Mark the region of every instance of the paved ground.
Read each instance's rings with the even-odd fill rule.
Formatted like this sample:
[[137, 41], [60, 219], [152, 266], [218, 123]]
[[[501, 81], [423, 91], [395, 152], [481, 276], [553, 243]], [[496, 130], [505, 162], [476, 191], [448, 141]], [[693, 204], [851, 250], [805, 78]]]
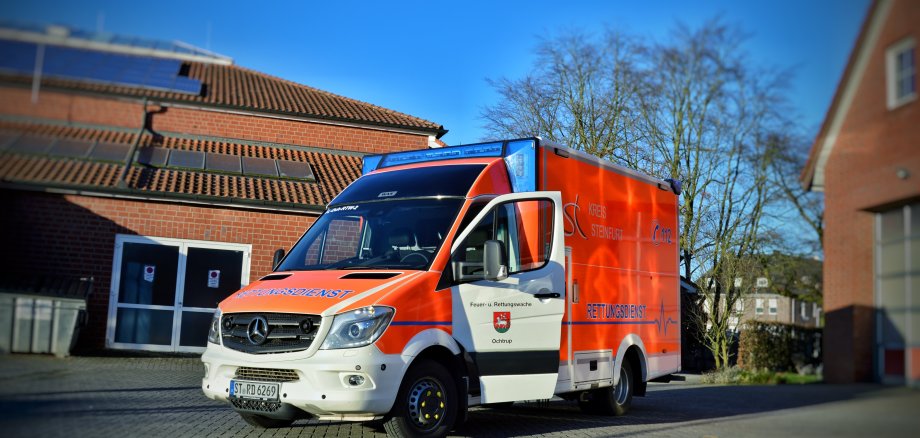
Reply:
[[[916, 436], [920, 430], [920, 391], [871, 385], [745, 386], [714, 386], [694, 384], [690, 383], [651, 384], [648, 398], [635, 398], [631, 415], [616, 418], [582, 415], [575, 404], [568, 402], [528, 403], [501, 410], [477, 408], [471, 412], [469, 424], [457, 434], [466, 436], [710, 436]], [[266, 431], [249, 428], [227, 405], [206, 399], [198, 389], [203, 369], [198, 359], [172, 358], [100, 358], [78, 357], [59, 360], [49, 356], [12, 355], [0, 357], [0, 430], [5, 437], [46, 436], [228, 436], [381, 436], [382, 430], [366, 424], [302, 421], [289, 428]]]

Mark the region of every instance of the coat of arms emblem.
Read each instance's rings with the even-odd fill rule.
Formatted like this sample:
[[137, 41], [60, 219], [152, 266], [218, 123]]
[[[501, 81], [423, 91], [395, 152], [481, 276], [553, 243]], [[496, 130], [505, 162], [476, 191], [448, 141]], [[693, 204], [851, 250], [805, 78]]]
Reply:
[[503, 333], [507, 332], [510, 328], [511, 324], [511, 317], [510, 312], [493, 312], [493, 325], [495, 329], [498, 333]]

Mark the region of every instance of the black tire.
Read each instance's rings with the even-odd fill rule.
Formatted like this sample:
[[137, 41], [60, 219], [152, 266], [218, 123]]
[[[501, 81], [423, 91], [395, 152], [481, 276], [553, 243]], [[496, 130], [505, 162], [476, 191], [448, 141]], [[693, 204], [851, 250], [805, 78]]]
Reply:
[[443, 437], [453, 428], [458, 410], [458, 386], [449, 371], [439, 363], [428, 360], [423, 360], [410, 367], [403, 380], [388, 421], [384, 424], [384, 428], [389, 436], [408, 437]]
[[294, 420], [287, 420], [270, 418], [265, 416], [254, 414], [248, 414], [240, 413], [240, 415], [246, 423], [254, 427], [261, 428], [273, 428], [290, 427], [294, 422]]
[[589, 400], [579, 400], [579, 406], [583, 412], [595, 414], [620, 416], [626, 414], [630, 408], [635, 386], [634, 377], [631, 364], [628, 360], [624, 360], [621, 367], [619, 381], [616, 386], [602, 388], [592, 391], [589, 395]]

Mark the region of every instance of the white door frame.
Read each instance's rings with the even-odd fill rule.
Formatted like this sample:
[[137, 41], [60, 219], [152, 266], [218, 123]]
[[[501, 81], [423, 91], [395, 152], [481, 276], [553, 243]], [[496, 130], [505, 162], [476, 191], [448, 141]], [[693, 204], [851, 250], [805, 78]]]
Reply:
[[[456, 236], [450, 250], [453, 255], [486, 215], [493, 214], [495, 208], [502, 204], [521, 201], [550, 201], [553, 205], [553, 239], [549, 257], [545, 265], [537, 269], [513, 273], [499, 281], [479, 280], [451, 286], [453, 313], [453, 336], [469, 353], [480, 354], [509, 353], [529, 357], [535, 352], [540, 353], [553, 352], [553, 372], [480, 374], [481, 403], [497, 403], [510, 401], [552, 398], [559, 376], [559, 350], [561, 346], [561, 330], [565, 309], [565, 259], [561, 193], [545, 191], [507, 194], [493, 198]], [[546, 286], [545, 291], [557, 293], [558, 297], [542, 299], [532, 297], [520, 302], [529, 305], [513, 310], [517, 313], [530, 312], [519, 321], [531, 323], [539, 318], [544, 324], [535, 324], [528, 327], [529, 333], [518, 332], [511, 343], [489, 342], [487, 338], [493, 335], [493, 300], [506, 298], [509, 291], [518, 291], [517, 297], [540, 292], [540, 286]]]
[[[106, 327], [106, 348], [168, 352], [184, 352], [199, 353], [205, 351], [204, 347], [179, 346], [182, 311], [213, 313], [214, 309], [182, 306], [184, 294], [184, 282], [188, 250], [191, 247], [197, 248], [242, 251], [243, 255], [240, 283], [242, 287], [249, 284], [252, 244], [243, 244], [209, 241], [120, 234], [116, 234], [110, 290], [108, 315]], [[173, 306], [168, 306], [118, 303], [122, 256], [125, 243], [175, 246], [179, 248], [175, 296]], [[118, 307], [158, 310], [173, 310], [172, 336], [170, 345], [158, 345], [115, 342], [115, 327]]]

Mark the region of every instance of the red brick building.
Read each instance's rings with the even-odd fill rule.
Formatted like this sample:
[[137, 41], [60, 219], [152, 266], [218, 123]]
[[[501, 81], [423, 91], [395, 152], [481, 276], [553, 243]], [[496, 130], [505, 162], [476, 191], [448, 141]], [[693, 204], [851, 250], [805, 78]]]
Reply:
[[59, 27], [0, 29], [0, 155], [0, 235], [5, 248], [0, 266], [4, 278], [26, 281], [48, 277], [92, 277], [95, 283], [88, 304], [89, 321], [78, 342], [83, 349], [116, 348], [198, 352], [205, 344], [207, 325], [217, 301], [243, 285], [271, 271], [274, 250], [291, 247], [337, 193], [359, 175], [362, 154], [436, 147], [445, 130], [435, 123], [233, 65], [230, 59], [182, 44], [153, 42], [90, 34]]
[[917, 91], [917, 44], [920, 39], [920, 2], [909, 0], [879, 0], [872, 4], [803, 174], [803, 183], [812, 190], [825, 192], [825, 236], [824, 303], [826, 314], [824, 359], [826, 380], [833, 382], [878, 381], [918, 385], [920, 381], [920, 103]]

